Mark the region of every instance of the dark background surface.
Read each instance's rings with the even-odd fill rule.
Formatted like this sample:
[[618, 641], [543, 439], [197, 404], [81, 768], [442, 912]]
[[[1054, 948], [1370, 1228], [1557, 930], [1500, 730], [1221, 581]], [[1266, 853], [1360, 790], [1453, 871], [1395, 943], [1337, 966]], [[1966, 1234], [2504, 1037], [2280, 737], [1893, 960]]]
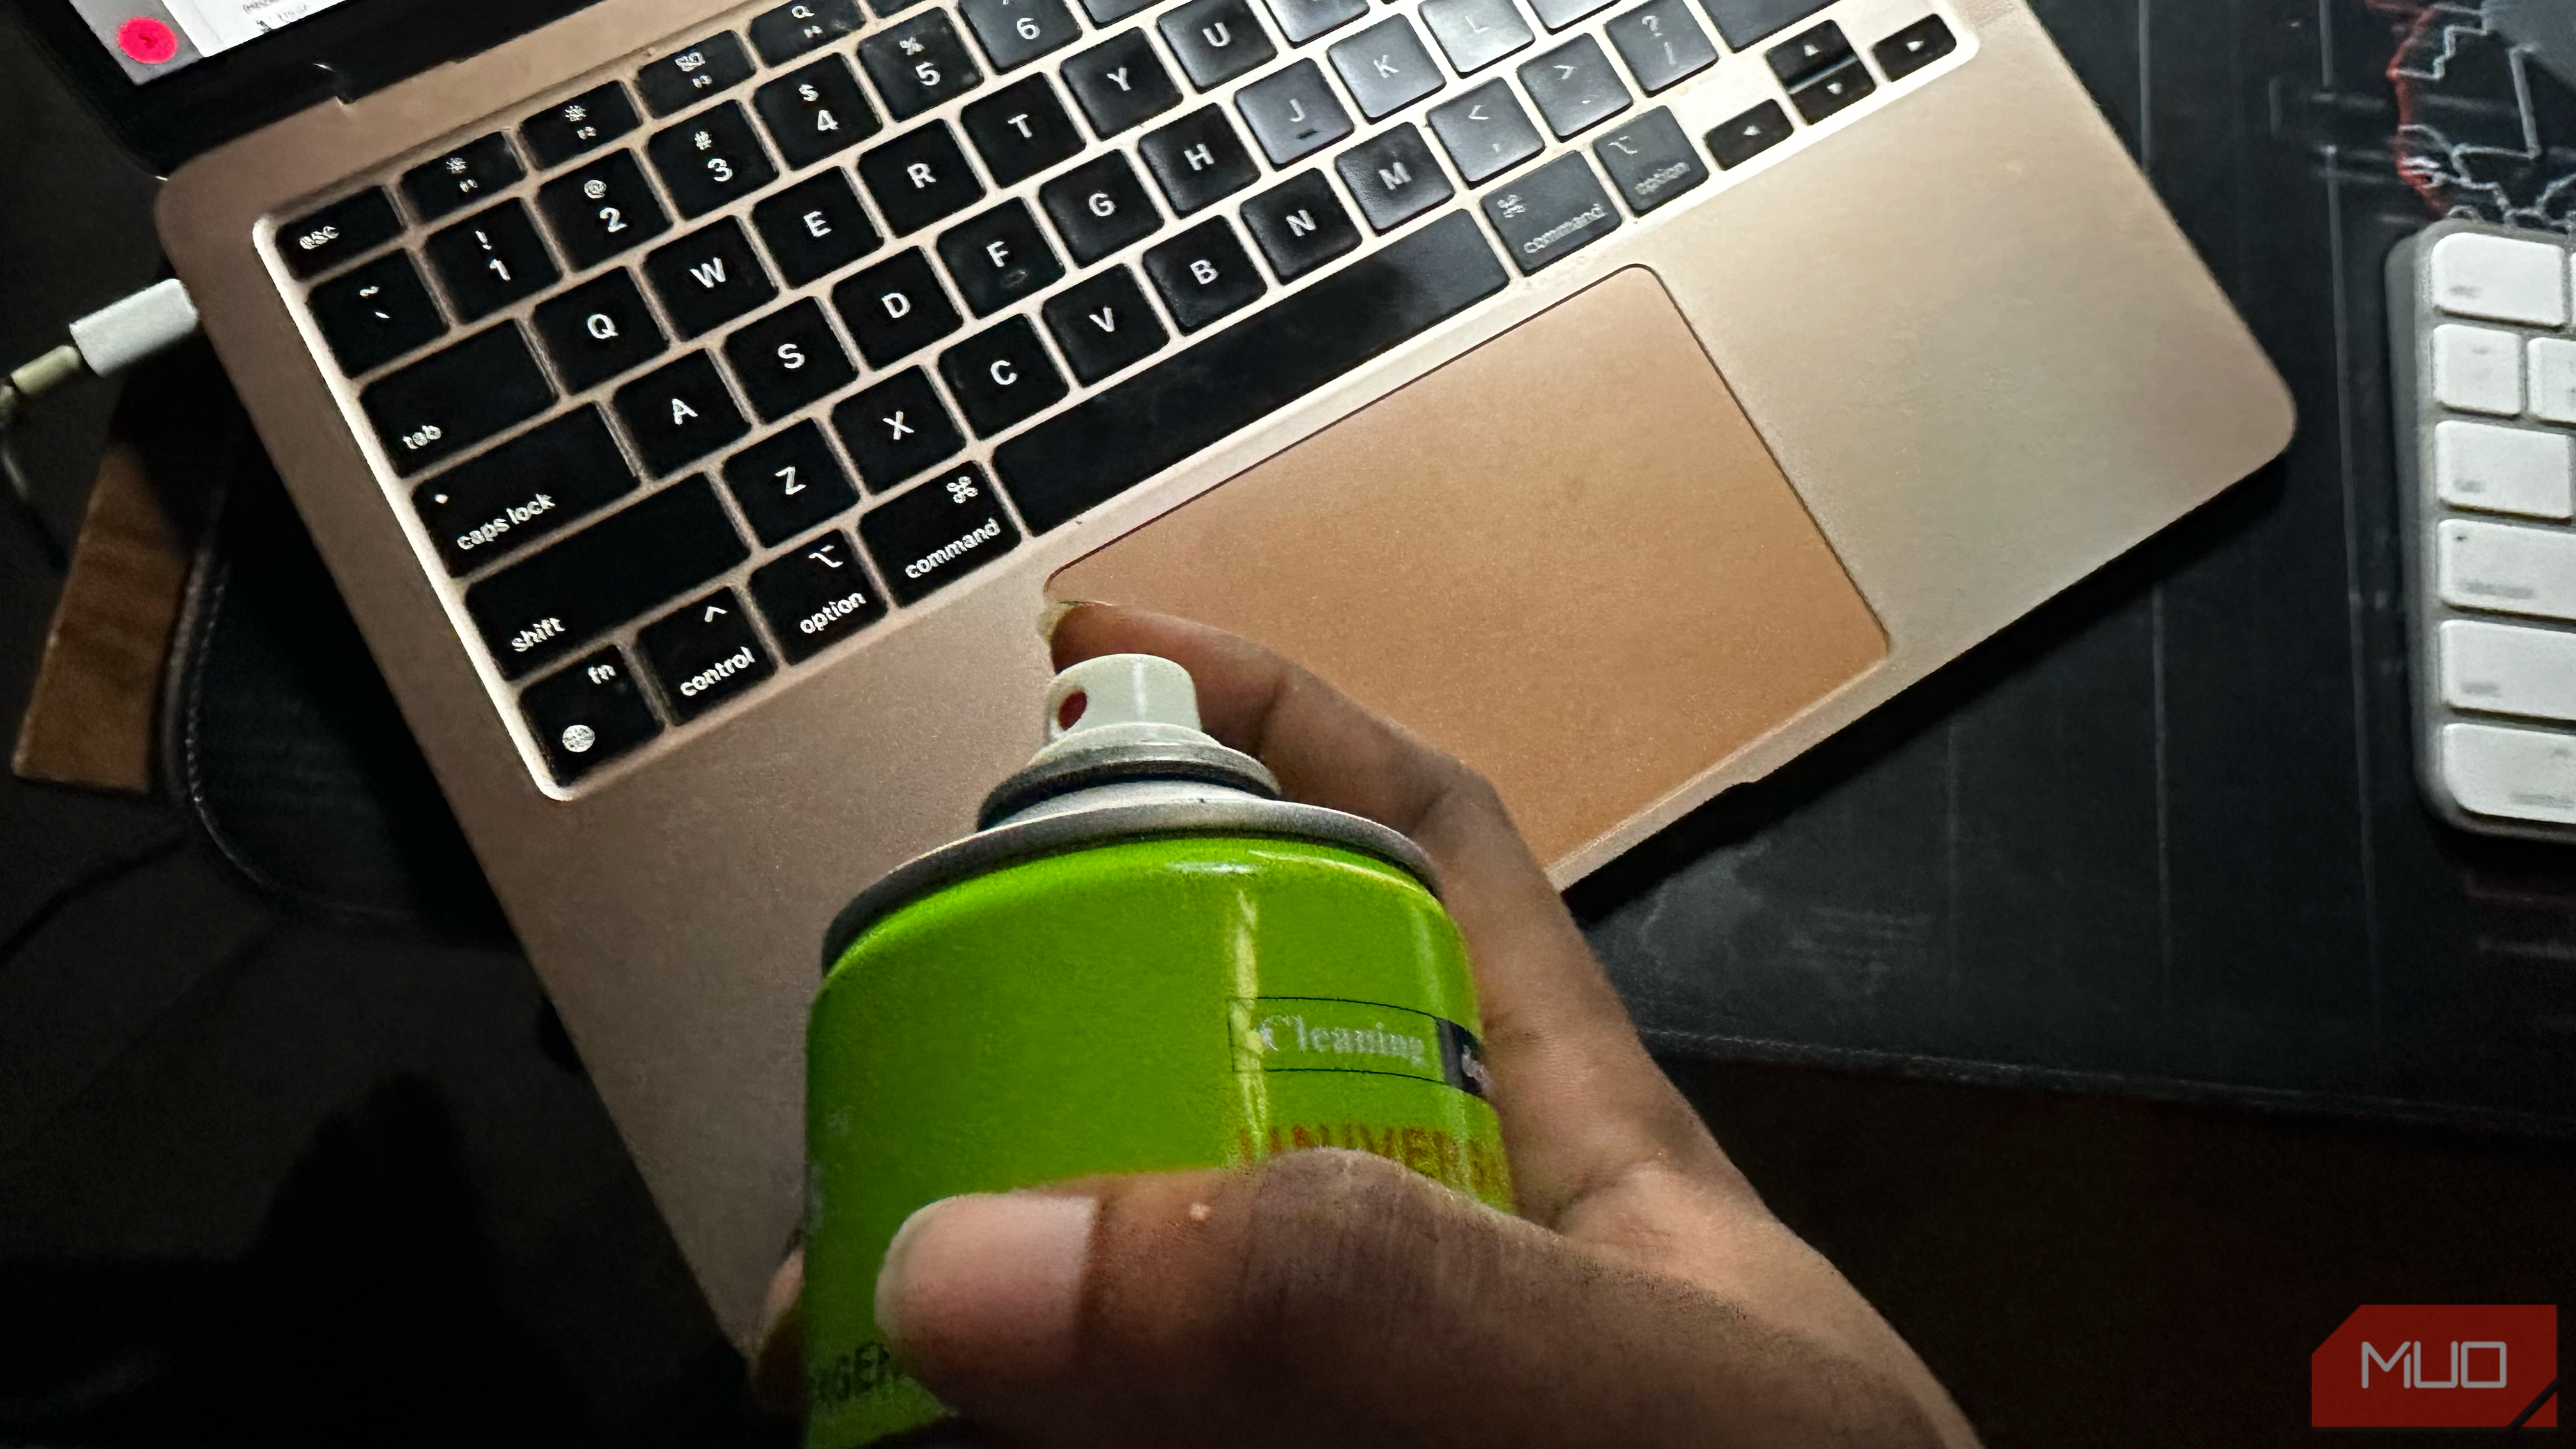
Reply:
[[[1828, 1252], [1920, 1348], [1996, 1445], [2306, 1443], [2307, 1353], [2361, 1302], [2564, 1302], [2576, 1273], [2576, 1082], [2567, 940], [2576, 884], [2565, 853], [2442, 836], [2416, 805], [2408, 765], [2376, 275], [2386, 245], [2425, 215], [2388, 169], [2387, 24], [2354, 0], [2046, 0], [2041, 11], [2300, 394], [2304, 434], [2285, 462], [1762, 789], [1721, 802], [1579, 890], [1575, 901], [1686, 1088], [1782, 1215]], [[0, 1444], [319, 1442], [773, 1443], [594, 1096], [541, 1029], [542, 996], [514, 953], [321, 926], [264, 902], [159, 806], [0, 782], [0, 933], [92, 866], [142, 854], [148, 863], [69, 904], [0, 964]], [[68, 320], [151, 280], [150, 186], [19, 47], [0, 48], [0, 361], [33, 356]], [[55, 584], [22, 538], [0, 535], [0, 719], [15, 720], [38, 657]], [[113, 401], [97, 389], [48, 404], [26, 451], [67, 533]]]

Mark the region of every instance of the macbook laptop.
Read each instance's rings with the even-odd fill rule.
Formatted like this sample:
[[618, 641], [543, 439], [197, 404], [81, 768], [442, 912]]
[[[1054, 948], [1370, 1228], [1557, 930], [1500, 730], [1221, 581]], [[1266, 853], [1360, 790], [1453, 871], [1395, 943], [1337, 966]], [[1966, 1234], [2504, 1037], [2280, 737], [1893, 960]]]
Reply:
[[961, 833], [979, 796], [1032, 749], [1051, 599], [1126, 601], [1185, 613], [1268, 640], [1491, 774], [1560, 883], [1578, 878], [1723, 789], [1764, 775], [2250, 472], [2287, 442], [2287, 393], [2021, 0], [16, 0], [87, 97], [169, 178], [158, 213], [166, 249], [670, 1224], [728, 1329], [744, 1338], [800, 1209], [802, 1030], [825, 922], [881, 871]]

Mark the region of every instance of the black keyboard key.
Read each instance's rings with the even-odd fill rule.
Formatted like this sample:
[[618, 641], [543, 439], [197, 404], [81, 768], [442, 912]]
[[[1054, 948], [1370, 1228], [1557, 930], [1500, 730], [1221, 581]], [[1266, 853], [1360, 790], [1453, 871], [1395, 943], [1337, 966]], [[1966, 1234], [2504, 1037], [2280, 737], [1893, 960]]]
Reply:
[[937, 246], [942, 260], [972, 312], [979, 317], [989, 316], [1046, 288], [1065, 274], [1062, 266], [1024, 203], [1013, 199], [940, 235]]
[[1820, 122], [1873, 93], [1876, 85], [1864, 62], [1856, 57], [1792, 92], [1791, 99], [1810, 124]]
[[1158, 27], [1194, 86], [1202, 92], [1254, 70], [1274, 56], [1276, 51], [1245, 0], [1192, 0], [1159, 19]]
[[757, 635], [739, 597], [730, 590], [720, 590], [684, 605], [639, 631], [637, 645], [660, 686], [664, 698], [678, 719], [686, 722], [775, 674], [775, 666]]
[[1427, 119], [1467, 185], [1475, 186], [1539, 154], [1545, 143], [1505, 82], [1498, 77], [1457, 98], [1430, 109]]
[[1336, 169], [1374, 231], [1384, 233], [1448, 200], [1454, 191], [1415, 127], [1406, 123], [1350, 149], [1336, 158]]
[[1520, 179], [1515, 185], [1487, 194], [1482, 207], [1518, 268], [1530, 275], [1611, 233], [1621, 225], [1621, 214], [1603, 191], [1580, 152], [1563, 154]]
[[834, 302], [870, 366], [882, 369], [960, 328], [962, 319], [939, 282], [924, 252], [911, 248], [857, 274], [834, 290]]
[[740, 439], [750, 430], [708, 354], [702, 351], [690, 354], [617, 390], [613, 399], [615, 409], [653, 476], [665, 476]]
[[803, 299], [733, 333], [724, 343], [724, 353], [746, 398], [764, 421], [777, 421], [856, 381], [857, 374], [818, 302]]
[[907, 120], [981, 84], [983, 78], [944, 11], [933, 10], [901, 22], [859, 44], [859, 57], [895, 121]]
[[698, 115], [689, 122], [655, 134], [645, 147], [655, 168], [684, 217], [698, 218], [766, 187], [778, 174], [739, 102], [728, 102]]
[[1244, 203], [1240, 217], [1280, 281], [1289, 282], [1355, 249], [1362, 238], [1323, 173], [1310, 169]]
[[738, 36], [725, 31], [644, 67], [638, 75], [638, 86], [650, 110], [656, 117], [668, 116], [750, 79], [756, 68]]
[[1140, 30], [1129, 29], [1067, 60], [1060, 73], [1097, 137], [1105, 140], [1179, 104], [1178, 89]]
[[381, 188], [371, 188], [280, 227], [276, 244], [291, 273], [300, 278], [309, 278], [355, 258], [396, 237], [403, 228], [389, 198]]
[[361, 404], [399, 475], [412, 474], [544, 411], [554, 401], [555, 393], [515, 324], [504, 323], [409, 365], [369, 385], [361, 395]]
[[501, 191], [521, 179], [525, 171], [505, 136], [493, 133], [405, 172], [400, 184], [416, 215], [424, 222], [434, 221]]
[[882, 246], [882, 241], [860, 203], [848, 176], [836, 169], [822, 173], [756, 205], [752, 213], [754, 224], [787, 285], [798, 288], [839, 270]]
[[1700, 0], [1701, 5], [1730, 50], [1745, 51], [1772, 35], [1826, 7], [1832, 0]]
[[521, 710], [558, 784], [569, 785], [595, 768], [656, 737], [661, 727], [619, 650], [612, 646], [598, 651], [549, 678], [530, 686], [521, 697]]
[[1352, 134], [1353, 122], [1313, 60], [1305, 59], [1238, 90], [1235, 104], [1273, 167], [1284, 167], [1330, 146]]
[[1272, 16], [1291, 45], [1299, 45], [1368, 14], [1367, 0], [1266, 0]]
[[1956, 50], [1955, 36], [1940, 16], [1932, 15], [1904, 28], [1873, 47], [1872, 53], [1890, 81], [1901, 80]]
[[1531, 7], [1545, 27], [1552, 32], [1563, 29], [1579, 20], [1596, 12], [1613, 2], [1613, 0], [1530, 0]]
[[1081, 30], [1062, 0], [958, 0], [958, 8], [997, 73], [1019, 68], [1074, 41]]
[[828, 56], [789, 75], [762, 85], [754, 94], [754, 106], [790, 170], [803, 169], [852, 146], [883, 128], [847, 62], [836, 56]]
[[1005, 442], [994, 453], [994, 467], [1032, 529], [1046, 531], [1138, 484], [1501, 290], [1508, 278], [1473, 219], [1455, 211], [1434, 224], [1358, 260]]
[[834, 427], [869, 490], [883, 493], [949, 458], [964, 447], [964, 439], [923, 370], [913, 367], [858, 393], [834, 409]]
[[306, 303], [345, 374], [355, 377], [443, 336], [449, 329], [407, 253], [396, 252], [313, 289]]
[[629, 272], [620, 268], [540, 305], [534, 312], [533, 323], [568, 392], [577, 394], [638, 367], [667, 351], [668, 341]]
[[1706, 181], [1709, 173], [1691, 147], [1684, 132], [1668, 110], [1658, 106], [1595, 141], [1593, 151], [1631, 211], [1642, 215]]
[[1198, 331], [1258, 299], [1268, 287], [1222, 216], [1216, 217], [1144, 252], [1143, 265], [1183, 334]]
[[1517, 72], [1523, 86], [1557, 138], [1568, 138], [1631, 107], [1633, 100], [1606, 54], [1592, 37], [1585, 34], [1520, 66]]
[[860, 518], [859, 534], [898, 602], [909, 605], [981, 567], [1017, 546], [1021, 534], [1004, 513], [998, 494], [980, 468], [971, 463], [926, 482]]
[[1648, 4], [1611, 20], [1604, 29], [1643, 90], [1650, 96], [1716, 63], [1717, 51], [1692, 16], [1683, 0], [1652, 0]]
[[855, 0], [794, 0], [755, 17], [748, 28], [753, 46], [768, 65], [778, 66], [822, 48], [861, 29], [864, 22]]
[[1076, 378], [1085, 385], [1095, 383], [1155, 352], [1170, 336], [1150, 307], [1129, 270], [1121, 265], [1107, 270], [1053, 297], [1041, 308], [1044, 319]]
[[1105, 27], [1151, 7], [1158, 0], [1082, 0], [1084, 10], [1096, 27]]
[[413, 489], [412, 502], [451, 575], [462, 575], [516, 551], [579, 520], [635, 490], [638, 482], [596, 407], [586, 407], [510, 441]]
[[642, 122], [624, 86], [612, 80], [530, 117], [521, 127], [522, 140], [541, 166], [549, 168], [571, 161], [636, 130]]
[[751, 590], [789, 662], [800, 663], [832, 644], [855, 635], [885, 616], [886, 606], [859, 561], [858, 551], [847, 535], [836, 531], [812, 539], [751, 575]]
[[1261, 173], [1219, 106], [1211, 104], [1140, 137], [1137, 149], [1177, 215], [1187, 215], [1255, 182]]
[[424, 247], [461, 319], [470, 324], [555, 283], [561, 277], [523, 203], [512, 200], [432, 235]]
[[802, 422], [734, 456], [723, 467], [724, 481], [763, 545], [774, 545], [856, 505], [859, 497], [815, 422]]
[[870, 150], [861, 157], [857, 170], [896, 236], [909, 234], [964, 209], [982, 198], [984, 190], [945, 122], [937, 122]]
[[1534, 43], [1535, 36], [1511, 0], [1426, 0], [1417, 13], [1458, 74], [1469, 75]]
[[1395, 14], [1328, 48], [1327, 53], [1366, 118], [1377, 120], [1437, 91], [1443, 83], [1439, 71], [1405, 17]]
[[961, 122], [997, 186], [1006, 187], [1037, 174], [1080, 152], [1083, 141], [1044, 75], [1033, 75], [961, 109]]
[[943, 352], [938, 364], [968, 421], [979, 437], [990, 437], [1013, 426], [1066, 396], [1070, 388], [1049, 358], [1035, 330], [1025, 317], [1013, 317]]
[[1766, 51], [1766, 60], [1784, 88], [1794, 89], [1805, 82], [1854, 58], [1854, 50], [1838, 25], [1828, 20]]
[[671, 223], [632, 152], [619, 151], [547, 183], [539, 190], [539, 205], [552, 231], [576, 270], [586, 269], [668, 233]]
[[569, 652], [583, 641], [689, 591], [742, 562], [749, 553], [704, 477], [693, 477], [644, 498], [608, 518], [490, 576], [466, 591], [466, 606], [502, 674], [518, 678]]
[[1750, 160], [1791, 135], [1793, 127], [1785, 111], [1775, 102], [1766, 102], [1712, 129], [1705, 138], [1706, 145], [1722, 169], [1728, 169]]
[[1040, 201], [1077, 265], [1086, 266], [1156, 231], [1163, 221], [1125, 156], [1112, 150], [1040, 187]]
[[645, 273], [683, 339], [699, 337], [766, 305], [777, 294], [739, 221], [728, 217], [654, 251], [644, 260]]

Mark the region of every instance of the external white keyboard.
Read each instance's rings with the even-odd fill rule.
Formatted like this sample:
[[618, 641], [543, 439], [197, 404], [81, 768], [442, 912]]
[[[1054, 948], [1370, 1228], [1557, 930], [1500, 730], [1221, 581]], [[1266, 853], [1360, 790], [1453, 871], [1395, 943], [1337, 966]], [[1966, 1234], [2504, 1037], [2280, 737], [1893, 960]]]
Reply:
[[2576, 328], [2570, 328], [2576, 257], [2564, 236], [2446, 220], [2396, 250], [2389, 269], [2399, 465], [2413, 526], [2407, 573], [2414, 628], [2419, 773], [2437, 811], [2463, 829], [2576, 840], [2576, 527]]

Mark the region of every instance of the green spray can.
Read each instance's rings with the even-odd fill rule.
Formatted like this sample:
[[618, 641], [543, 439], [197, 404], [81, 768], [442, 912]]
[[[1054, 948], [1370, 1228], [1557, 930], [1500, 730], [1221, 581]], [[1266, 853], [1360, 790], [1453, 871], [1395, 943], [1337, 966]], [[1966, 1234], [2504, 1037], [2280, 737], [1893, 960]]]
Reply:
[[1248, 1165], [1300, 1148], [1337, 1147], [1377, 1153], [1507, 1211], [1513, 1195], [1478, 1044], [1481, 1027], [1465, 951], [1421, 850], [1398, 832], [1346, 813], [1286, 802], [1266, 767], [1200, 732], [1194, 683], [1181, 666], [1150, 655], [1087, 660], [1058, 676], [1044, 702], [1048, 744], [985, 800], [975, 835], [911, 861], [860, 894], [826, 933], [824, 985], [810, 1016], [804, 1304], [809, 1449], [847, 1449], [938, 1422], [947, 1411], [893, 1360], [872, 1316], [875, 1279], [890, 1239], [913, 1210], [946, 1196], [1033, 1186], [1085, 1176]]

